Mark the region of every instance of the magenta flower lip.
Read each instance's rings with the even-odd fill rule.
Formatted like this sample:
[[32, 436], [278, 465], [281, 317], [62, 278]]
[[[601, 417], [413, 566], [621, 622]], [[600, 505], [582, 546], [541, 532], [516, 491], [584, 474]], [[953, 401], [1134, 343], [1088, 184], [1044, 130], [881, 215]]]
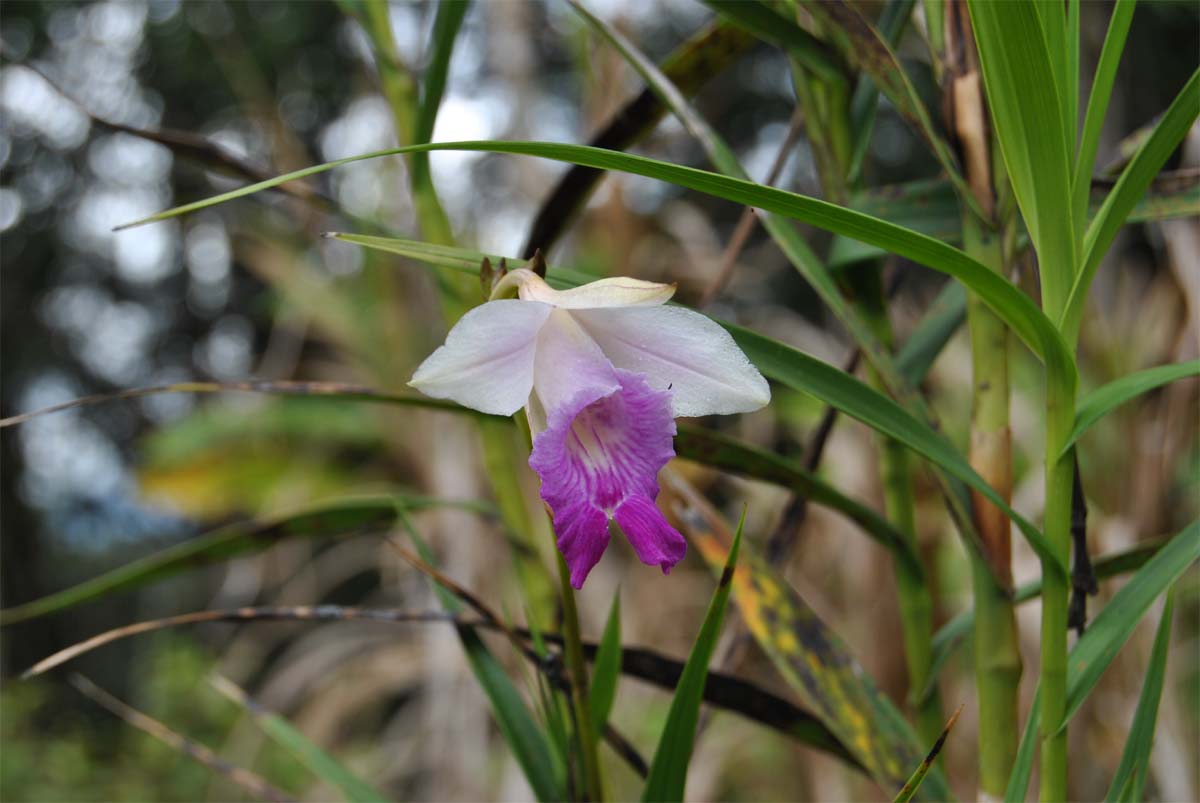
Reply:
[[725, 330], [701, 314], [684, 308], [665, 305], [675, 287], [628, 278], [605, 279], [565, 291], [555, 291], [529, 270], [509, 272], [497, 288], [498, 294], [516, 290], [518, 297], [492, 300], [466, 314], [450, 332], [445, 343], [418, 367], [410, 384], [433, 398], [445, 398], [486, 413], [511, 415], [524, 406], [535, 438], [529, 464], [541, 478], [541, 496], [552, 511], [558, 545], [570, 569], [572, 586], [580, 588], [609, 543], [609, 520], [615, 520], [641, 561], [667, 572], [686, 554], [686, 542], [656, 507], [658, 471], [673, 457], [674, 417], [745, 412], [763, 407], [770, 399], [769, 386]]

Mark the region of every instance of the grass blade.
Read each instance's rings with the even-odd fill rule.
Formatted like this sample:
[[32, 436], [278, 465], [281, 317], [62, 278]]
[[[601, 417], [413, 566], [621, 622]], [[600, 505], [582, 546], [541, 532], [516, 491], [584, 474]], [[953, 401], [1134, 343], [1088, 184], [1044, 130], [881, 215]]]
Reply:
[[1040, 704], [1040, 685], [1035, 691], [1030, 705], [1028, 718], [1020, 742], [1004, 798], [1009, 803], [1024, 803], [1039, 742], [1038, 727]]
[[[497, 725], [538, 800], [545, 803], [564, 799], [563, 781], [553, 772], [553, 763], [547, 760], [551, 751], [544, 734], [531, 715], [524, 701], [503, 667], [492, 654], [475, 629], [459, 626], [457, 630], [469, 664], [490, 703]], [[423, 560], [433, 566], [436, 557], [401, 511], [401, 519]], [[444, 608], [454, 615], [462, 611], [462, 602], [436, 582], [434, 590]]]
[[957, 159], [948, 142], [935, 127], [929, 113], [897, 57], [883, 37], [858, 11], [843, 0], [822, 0], [818, 2], [805, 2], [804, 7], [818, 19], [822, 20], [844, 58], [857, 66], [889, 100], [896, 111], [926, 144], [956, 189], [960, 198], [978, 214], [982, 214], [962, 175]]
[[924, 759], [894, 799], [894, 803], [907, 803], [912, 800], [941, 751], [948, 736], [958, 719], [964, 706], [960, 705], [945, 726], [941, 734]]
[[259, 192], [290, 180], [313, 175], [357, 161], [423, 151], [456, 150], [506, 153], [535, 156], [607, 170], [615, 170], [661, 180], [737, 203], [776, 213], [886, 249], [898, 255], [954, 277], [976, 292], [1046, 364], [1055, 378], [1074, 383], [1074, 363], [1067, 346], [1050, 320], [1014, 285], [954, 247], [871, 216], [810, 197], [724, 175], [644, 157], [565, 143], [502, 141], [475, 141], [418, 145], [373, 152], [310, 167], [169, 210], [117, 227], [123, 229], [163, 220]]
[[326, 784], [341, 791], [346, 800], [352, 803], [378, 803], [389, 798], [355, 775], [330, 755], [312, 742], [285, 718], [264, 708], [246, 694], [241, 688], [222, 676], [214, 675], [210, 680], [211, 685], [219, 692], [248, 712], [258, 726], [273, 740], [290, 753]]
[[709, 664], [716, 646], [731, 590], [746, 515], [744, 509], [710, 606], [679, 681], [650, 769], [642, 796], [643, 801], [683, 801], [687, 769], [691, 758]]
[[620, 612], [620, 596], [619, 591], [615, 595], [600, 643], [594, 659], [590, 693], [590, 702], [594, 727], [600, 734], [604, 731], [613, 705], [621, 668], [622, 654]]
[[[1119, 764], [1105, 799], [1106, 803], [1114, 803], [1118, 800], [1141, 800], [1141, 783], [1144, 779], [1144, 769], [1148, 764], [1153, 744], [1158, 710], [1164, 683], [1171, 632], [1171, 625], [1175, 599], [1175, 592], [1173, 587], [1168, 592], [1164, 609], [1158, 627], [1134, 717]], [[1122, 794], [1128, 785], [1133, 785], [1129, 794]]]
[[397, 508], [413, 510], [434, 507], [452, 507], [491, 515], [493, 509], [483, 502], [459, 501], [398, 494], [336, 500], [289, 515], [262, 522], [251, 521], [235, 523], [203, 534], [59, 592], [0, 611], [0, 625], [6, 625], [65, 610], [109, 594], [142, 586], [198, 567], [225, 562], [235, 557], [261, 551], [281, 541], [292, 538], [324, 538], [384, 530], [394, 522]]
[[[733, 590], [745, 625], [801, 702], [814, 713], [884, 789], [900, 788], [924, 754], [910, 726], [890, 702], [876, 688], [835, 633], [824, 624], [791, 586], [747, 546], [733, 577]], [[665, 492], [675, 497], [669, 506], [680, 529], [714, 572], [727, 563], [730, 536], [723, 520], [699, 494], [674, 475], [665, 472]], [[922, 797], [944, 801], [950, 794], [939, 771], [935, 768], [923, 786]]]
[[[694, 95], [706, 83], [733, 63], [756, 42], [753, 36], [728, 22], [720, 21], [708, 26], [684, 42], [662, 61], [659, 68], [686, 96]], [[575, 165], [561, 178], [542, 204], [532, 224], [521, 254], [529, 259], [538, 248], [546, 254], [604, 174], [601, 170]], [[588, 142], [594, 146], [614, 150], [622, 150], [643, 138], [667, 112], [653, 91], [646, 89], [620, 109], [610, 120], [606, 127]]]
[[1130, 636], [1145, 612], [1159, 595], [1163, 594], [1186, 569], [1200, 557], [1200, 521], [1196, 521], [1175, 536], [1121, 588], [1095, 618], [1071, 651], [1067, 683], [1067, 704], [1063, 722], [1057, 726], [1060, 731], [1083, 703], [1113, 659]]
[[1039, 259], [1044, 307], [1053, 317], [1062, 313], [1077, 266], [1075, 250], [1076, 228], [1083, 223], [1073, 220], [1071, 204], [1072, 170], [1074, 162], [1074, 120], [1066, 120], [1067, 58], [1064, 10], [1060, 4], [1024, 1], [999, 3], [978, 0], [968, 1], [993, 123], [1015, 195]]
[[840, 83], [846, 80], [841, 66], [825, 44], [765, 3], [742, 0], [704, 0], [707, 5], [722, 16], [761, 39], [772, 42], [784, 48], [808, 70], [825, 82]]
[[1079, 401], [1076, 411], [1076, 424], [1062, 452], [1064, 455], [1092, 425], [1116, 408], [1144, 393], [1180, 379], [1200, 376], [1200, 359], [1188, 362], [1163, 365], [1126, 375], [1087, 394]]
[[1100, 262], [1126, 218], [1148, 188], [1166, 161], [1182, 141], [1200, 113], [1200, 68], [1192, 75], [1125, 169], [1088, 227], [1083, 243], [1083, 253], [1081, 269], [1075, 279], [1061, 319], [1063, 331], [1073, 335], [1077, 332], [1089, 287]]
[[1117, 70], [1136, 5], [1136, 0], [1117, 0], [1114, 5], [1105, 39], [1093, 79], [1076, 157], [1074, 182], [1075, 220], [1082, 220], [1085, 215], [1101, 132], [1111, 96]]
[[924, 316], [899, 351], [896, 359], [898, 367], [909, 382], [915, 385], [921, 382], [954, 333], [958, 331], [966, 319], [966, 294], [962, 286], [955, 282], [948, 282], [929, 307]]

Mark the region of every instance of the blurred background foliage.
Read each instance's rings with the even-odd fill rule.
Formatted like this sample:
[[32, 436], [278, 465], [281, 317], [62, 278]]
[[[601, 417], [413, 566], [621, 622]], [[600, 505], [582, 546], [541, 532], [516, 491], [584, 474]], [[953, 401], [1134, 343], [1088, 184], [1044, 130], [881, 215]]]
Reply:
[[[182, 146], [200, 136], [262, 176], [393, 145], [394, 122], [364, 30], [335, 2], [5, 2], [0, 19], [0, 194], [3, 416], [93, 393], [187, 380], [324, 379], [399, 389], [444, 333], [434, 277], [410, 262], [319, 238], [323, 230], [417, 232], [403, 161], [360, 162], [319, 178], [319, 198], [268, 193], [132, 232], [112, 234], [113, 225], [246, 182]], [[63, 412], [3, 432], [2, 606], [33, 600], [227, 521], [288, 511], [337, 494], [404, 487], [459, 499], [485, 494], [473, 426], [440, 414], [307, 399], [170, 394]], [[209, 688], [211, 671], [230, 677], [395, 799], [521, 798], [526, 792], [449, 629], [434, 625], [280, 624], [212, 625], [118, 643], [84, 657], [74, 666], [114, 694], [303, 797], [319, 799], [328, 792], [249, 725], [245, 713]], [[243, 791], [108, 715], [54, 676], [26, 683], [11, 678], [51, 652], [115, 625], [202, 608], [321, 603], [434, 608], [428, 590], [376, 536], [282, 543], [266, 552], [2, 631], [0, 798], [13, 801], [243, 799]], [[528, 139], [586, 142], [641, 85], [629, 67], [560, 2], [473, 3], [456, 48], [433, 140]], [[1093, 554], [1111, 552], [1178, 529], [1200, 513], [1195, 384], [1168, 388], [1116, 413], [1082, 445]], [[1126, 227], [1098, 279], [1080, 347], [1083, 384], [1091, 387], [1135, 369], [1197, 356], [1200, 234], [1192, 219]], [[551, 261], [594, 272], [679, 282], [681, 300], [694, 304], [712, 283], [741, 209], [664, 183], [609, 175]], [[888, 556], [836, 515], [813, 509], [785, 574], [890, 695], [903, 697], [904, 669]], [[688, 792], [697, 799], [836, 799], [879, 795], [877, 788], [828, 757], [723, 713], [699, 742]], [[481, 153], [433, 153], [433, 178], [461, 244], [515, 256], [561, 165]], [[712, 581], [694, 556], [663, 582], [622, 547], [605, 559], [581, 596], [585, 635], [598, 638], [609, 599], [621, 583], [625, 641], [684, 656], [702, 617]], [[1101, 148], [1101, 165], [1118, 157], [1118, 139], [1160, 113], [1200, 58], [1200, 14], [1194, 4], [1142, 2], [1134, 21]], [[838, 364], [851, 350], [847, 338], [764, 233], [755, 232], [711, 310]], [[701, 89], [695, 105], [732, 145], [754, 179], [763, 180], [785, 138], [795, 103], [787, 62], [777, 49], [758, 44]], [[1194, 568], [1184, 583], [1149, 787], [1161, 799], [1197, 799], [1198, 585]], [[501, 607], [520, 605], [505, 538], [492, 522], [460, 511], [419, 515], [449, 574]], [[1072, 730], [1073, 750], [1106, 767], [1117, 762], [1153, 634], [1145, 628], [1115, 663]], [[712, 17], [704, 5], [686, 0], [589, 2], [657, 60]], [[969, 600], [969, 575], [932, 481], [918, 474], [920, 546], [937, 568], [937, 619], [944, 622]], [[1015, 507], [1040, 510], [1038, 368], [1030, 356], [1014, 349]], [[770, 409], [718, 425], [780, 453], [797, 455], [821, 414], [816, 401], [780, 388]], [[937, 165], [886, 103], [867, 155], [870, 186], [935, 175]], [[871, 434], [855, 422], [838, 422], [821, 472], [844, 492], [879, 505]], [[970, 362], [963, 332], [937, 361], [925, 387], [950, 437], [966, 441]], [[788, 494], [687, 464], [681, 467], [719, 503], [750, 501], [747, 532], [769, 532]], [[635, 744], [649, 752], [666, 711], [666, 695], [627, 679], [613, 717]], [[427, 65], [433, 5], [392, 3], [388, 13], [401, 58], [418, 72]], [[901, 286], [890, 311], [902, 339], [940, 288], [934, 276], [918, 271]], [[700, 147], [670, 118], [638, 146], [641, 152], [683, 164], [706, 164]], [[971, 705], [945, 759], [955, 789], [974, 790]], [[819, 196], [811, 148], [800, 139], [776, 185]], [[898, 49], [932, 109], [939, 94], [913, 31]], [[942, 678], [943, 700], [970, 701], [969, 655], [960, 652]], [[1087, 10], [1083, 22], [1084, 65], [1095, 63], [1107, 16]], [[1028, 667], [1036, 649], [1036, 604], [1019, 610]], [[770, 688], [781, 685], [756, 651], [741, 670]], [[1019, 580], [1037, 576], [1036, 560], [1022, 542], [1014, 565]], [[617, 798], [636, 793], [635, 776], [613, 761]], [[1101, 797], [1107, 778], [1080, 778], [1080, 797]], [[127, 128], [160, 130], [174, 147], [132, 135]], [[1197, 165], [1200, 141], [1194, 130], [1182, 158]]]

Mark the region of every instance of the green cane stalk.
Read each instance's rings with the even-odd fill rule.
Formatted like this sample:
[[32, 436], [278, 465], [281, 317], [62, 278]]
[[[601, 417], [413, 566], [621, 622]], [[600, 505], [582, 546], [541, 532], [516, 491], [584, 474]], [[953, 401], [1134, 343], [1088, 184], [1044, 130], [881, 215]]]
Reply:
[[[973, 590], [977, 617], [974, 632], [975, 674], [979, 708], [979, 752], [980, 790], [996, 800], [1004, 794], [1020, 738], [1018, 706], [1022, 664], [1011, 588], [1003, 586], [997, 577], [1011, 585], [1010, 523], [1004, 513], [977, 494], [973, 496], [976, 524], [987, 555], [970, 550]], [[1007, 500], [1011, 495], [1011, 444], [1009, 418], [1008, 330], [975, 293], [968, 296], [967, 318], [972, 350], [973, 381], [970, 462]], [[973, 214], [966, 212], [963, 226], [965, 250], [984, 264], [1003, 271], [1004, 255], [1000, 234], [985, 227]]]

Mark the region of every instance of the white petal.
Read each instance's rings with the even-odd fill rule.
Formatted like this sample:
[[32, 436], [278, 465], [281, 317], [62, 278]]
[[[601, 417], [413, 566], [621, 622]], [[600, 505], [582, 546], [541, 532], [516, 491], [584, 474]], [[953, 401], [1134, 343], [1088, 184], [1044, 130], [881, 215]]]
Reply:
[[434, 398], [450, 399], [465, 406], [490, 414], [511, 415], [526, 404], [533, 384], [535, 351], [539, 332], [552, 311], [551, 307], [541, 303], [511, 299], [488, 302], [469, 311], [449, 332], [445, 344], [436, 350], [418, 367], [409, 385]]
[[539, 334], [534, 373], [534, 392], [541, 405], [546, 420], [552, 423], [556, 412], [562, 409], [592, 402], [619, 390], [621, 386], [612, 365], [601, 349], [583, 329], [570, 313], [562, 310], [554, 310]]
[[615, 367], [645, 374], [654, 389], [671, 388], [673, 413], [677, 416], [694, 416], [752, 411], [766, 405], [770, 399], [770, 390], [766, 381], [723, 328], [700, 313], [680, 307], [637, 307], [613, 309], [572, 311], [572, 315], [600, 346]]
[[598, 280], [581, 286], [560, 291], [552, 288], [533, 273], [519, 284], [519, 294], [522, 299], [539, 301], [565, 309], [584, 309], [635, 306], [656, 306], [666, 303], [673, 295], [677, 286], [673, 284], [663, 284], [627, 277], [615, 277]]

